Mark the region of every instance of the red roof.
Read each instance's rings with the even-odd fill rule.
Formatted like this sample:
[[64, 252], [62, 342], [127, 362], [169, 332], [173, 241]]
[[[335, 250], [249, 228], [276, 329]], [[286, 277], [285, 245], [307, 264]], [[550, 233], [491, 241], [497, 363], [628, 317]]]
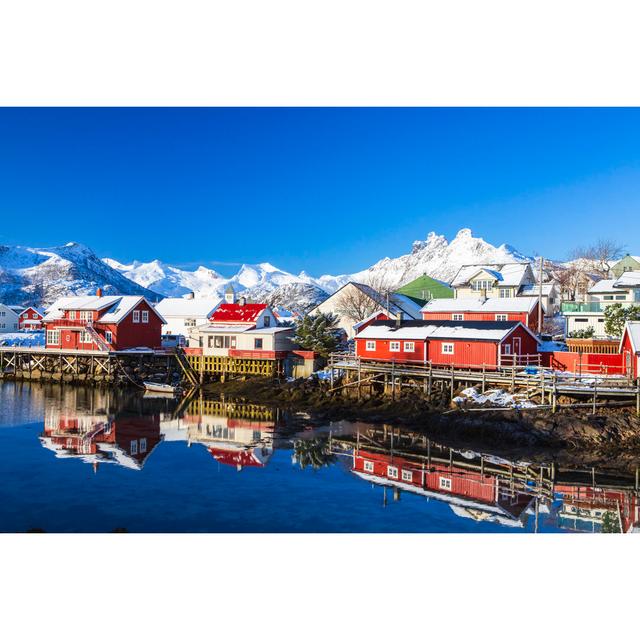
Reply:
[[267, 308], [267, 304], [262, 304], [246, 303], [242, 305], [235, 303], [222, 303], [216, 309], [210, 319], [211, 323], [248, 323], [255, 322], [260, 314]]
[[209, 451], [215, 460], [223, 464], [238, 467], [261, 467], [265, 465], [254, 455], [253, 450], [237, 450], [221, 449], [210, 447]]

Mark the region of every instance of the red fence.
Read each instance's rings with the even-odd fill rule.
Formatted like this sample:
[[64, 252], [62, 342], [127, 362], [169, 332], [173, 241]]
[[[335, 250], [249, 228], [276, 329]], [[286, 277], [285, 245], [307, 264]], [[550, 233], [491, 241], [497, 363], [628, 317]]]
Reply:
[[581, 354], [575, 352], [555, 351], [543, 353], [543, 364], [561, 371], [565, 371], [576, 373], [626, 374], [622, 354], [585, 353]]

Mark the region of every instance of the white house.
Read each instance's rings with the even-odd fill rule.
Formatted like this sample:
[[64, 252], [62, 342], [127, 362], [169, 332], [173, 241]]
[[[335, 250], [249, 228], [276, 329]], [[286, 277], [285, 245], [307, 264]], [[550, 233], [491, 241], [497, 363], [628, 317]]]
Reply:
[[506, 298], [519, 296], [524, 286], [536, 284], [536, 278], [530, 263], [505, 263], [503, 264], [481, 264], [463, 265], [458, 271], [451, 282], [456, 298], [473, 297], [485, 297], [489, 298], [496, 297]]
[[7, 305], [0, 302], [0, 333], [5, 333], [18, 331], [19, 327], [19, 318], [20, 314], [24, 309], [24, 307], [13, 305]]
[[210, 297], [197, 298], [193, 297], [179, 298], [165, 298], [156, 304], [155, 308], [162, 315], [166, 322], [163, 332], [163, 336], [183, 336], [188, 339], [190, 330], [199, 325], [205, 324], [212, 315], [221, 299]]

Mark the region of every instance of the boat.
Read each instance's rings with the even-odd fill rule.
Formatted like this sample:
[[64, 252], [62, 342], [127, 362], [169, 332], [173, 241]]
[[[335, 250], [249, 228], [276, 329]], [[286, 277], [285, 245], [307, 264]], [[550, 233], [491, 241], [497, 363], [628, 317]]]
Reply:
[[144, 382], [145, 392], [150, 393], [154, 393], [178, 395], [180, 391], [178, 387], [168, 384], [149, 382]]

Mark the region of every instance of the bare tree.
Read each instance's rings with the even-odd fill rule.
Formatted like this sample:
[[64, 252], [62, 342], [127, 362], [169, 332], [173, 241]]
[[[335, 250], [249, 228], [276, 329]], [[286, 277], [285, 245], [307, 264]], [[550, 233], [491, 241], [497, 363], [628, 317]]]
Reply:
[[384, 274], [380, 273], [369, 274], [359, 283], [353, 282], [342, 291], [335, 309], [338, 314], [347, 318], [354, 323], [360, 322], [378, 310], [384, 310], [392, 300], [393, 290]]
[[624, 249], [624, 245], [613, 240], [600, 238], [594, 244], [584, 247], [577, 247], [571, 252], [570, 257], [577, 269], [583, 272], [588, 271], [594, 272], [605, 278], [609, 277], [611, 267], [613, 263], [622, 257]]

